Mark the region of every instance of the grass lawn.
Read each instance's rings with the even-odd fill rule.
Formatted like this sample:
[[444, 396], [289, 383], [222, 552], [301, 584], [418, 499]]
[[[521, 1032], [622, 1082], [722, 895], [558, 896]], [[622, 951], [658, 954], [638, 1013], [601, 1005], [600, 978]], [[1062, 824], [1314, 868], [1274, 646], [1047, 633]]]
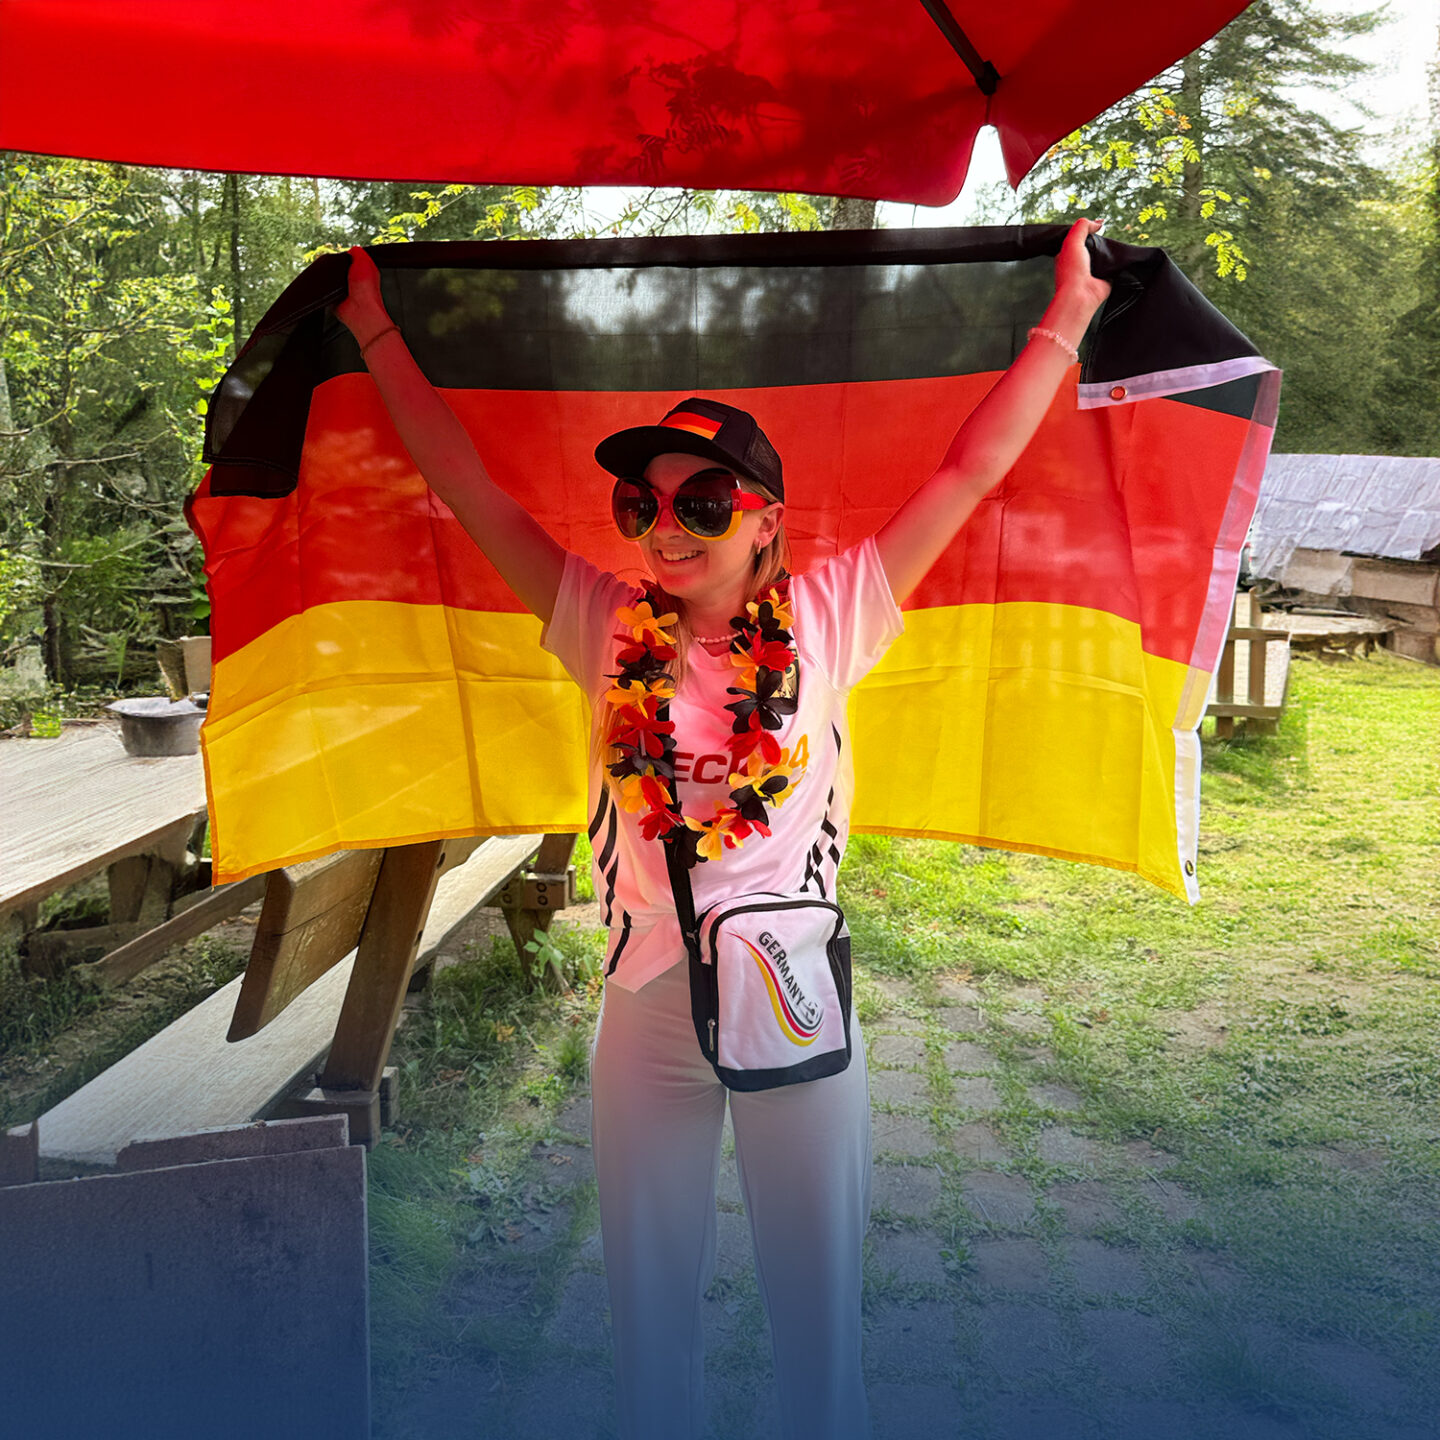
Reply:
[[[912, 1284], [872, 1255], [867, 1324], [898, 1302], [948, 1307], [956, 1317], [949, 1378], [961, 1405], [991, 1401], [966, 1379], [997, 1294], [986, 1278], [996, 1244], [1028, 1245], [1048, 1268], [1040, 1304], [1054, 1316], [1062, 1354], [1048, 1382], [1085, 1399], [1087, 1293], [1075, 1266], [1093, 1251], [1138, 1267], [1128, 1307], [1164, 1332], [1167, 1362], [1154, 1394], [1273, 1420], [1277, 1435], [1362, 1436], [1353, 1396], [1327, 1390], [1325, 1363], [1371, 1374], [1371, 1410], [1408, 1436], [1440, 1406], [1440, 1110], [1440, 672], [1384, 655], [1334, 666], [1298, 656], [1278, 736], [1205, 741], [1199, 905], [1193, 908], [1120, 872], [945, 843], [854, 837], [841, 891], [855, 938], [860, 1014], [871, 1047], [872, 1099], [887, 1065], [876, 1043], [910, 1044], [924, 1097], [909, 1108], [935, 1139], [938, 1198], [924, 1223], [878, 1206], [876, 1257], [888, 1232], [923, 1231], [944, 1248], [940, 1282]], [[579, 1135], [588, 1041], [598, 1003], [599, 932], [570, 931], [560, 939], [578, 989], [564, 1000], [524, 995], [503, 946], [449, 969], [398, 1040], [405, 1122], [371, 1157], [377, 1434], [410, 1435], [416, 1398], [482, 1361], [516, 1378], [542, 1370], [555, 1347], [544, 1338], [570, 1273], [597, 1269], [593, 1185], [559, 1183]], [[964, 1039], [983, 1049], [988, 1101], [955, 1080], [957, 996], [972, 1008]], [[977, 1173], [1036, 1197], [1032, 1210], [1010, 1224], [975, 1203]], [[767, 1385], [764, 1349], [750, 1342], [713, 1357], [749, 1390]], [[757, 1304], [740, 1280], [732, 1309]]]

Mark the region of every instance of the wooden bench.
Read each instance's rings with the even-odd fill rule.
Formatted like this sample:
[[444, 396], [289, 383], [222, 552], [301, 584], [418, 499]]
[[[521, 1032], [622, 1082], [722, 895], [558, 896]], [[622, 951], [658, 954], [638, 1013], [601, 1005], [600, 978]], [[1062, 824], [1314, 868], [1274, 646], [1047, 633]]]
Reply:
[[[1205, 713], [1214, 718], [1216, 738], [1232, 738], [1236, 719], [1245, 719], [1248, 728], [1258, 733], [1274, 733], [1284, 706], [1289, 676], [1289, 631], [1263, 627], [1258, 603], [1250, 592], [1239, 591], [1234, 600], [1231, 622]], [[1272, 657], [1271, 647], [1278, 647]]]
[[[158, 1138], [280, 1115], [342, 1113], [349, 1117], [351, 1140], [372, 1145], [390, 1108], [384, 1070], [406, 990], [418, 973], [454, 945], [453, 935], [477, 908], [509, 897], [512, 935], [544, 929], [570, 893], [569, 862], [576, 836], [520, 836], [435, 841], [371, 851], [345, 852], [271, 873], [247, 971], [49, 1112], [38, 1122], [40, 1158], [52, 1174], [65, 1165], [109, 1166], [123, 1147], [138, 1138]], [[522, 908], [539, 883], [548, 903], [541, 912]], [[538, 850], [534, 871], [521, 872]]]

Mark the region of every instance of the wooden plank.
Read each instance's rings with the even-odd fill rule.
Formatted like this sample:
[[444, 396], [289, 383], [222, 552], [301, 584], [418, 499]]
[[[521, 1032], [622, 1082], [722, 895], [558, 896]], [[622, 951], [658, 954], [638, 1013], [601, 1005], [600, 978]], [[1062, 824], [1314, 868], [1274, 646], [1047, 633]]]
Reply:
[[320, 977], [357, 946], [385, 852], [379, 849], [343, 852], [272, 872], [229, 1036], [232, 1041], [242, 1040], [260, 1031]]
[[[312, 1076], [332, 1037], [354, 959], [353, 953], [327, 972], [260, 1033], [233, 1045], [225, 1038], [242, 982], [237, 978], [40, 1118], [40, 1153], [54, 1170], [64, 1164], [112, 1165], [119, 1150], [138, 1137], [157, 1138], [191, 1134], [202, 1129], [245, 1123], [270, 1113], [298, 1082]], [[466, 864], [443, 876], [438, 885], [416, 963], [421, 965], [453, 944], [452, 933], [474, 909], [496, 893], [512, 871], [534, 852], [540, 837], [529, 835], [489, 839]]]
[[97, 962], [76, 967], [77, 978], [88, 979], [105, 989], [128, 982], [174, 947], [194, 938], [239, 913], [264, 895], [267, 876], [263, 874], [212, 890], [172, 919], [112, 951]]
[[1227, 638], [1216, 677], [1215, 688], [1216, 699], [1223, 703], [1231, 702], [1235, 697], [1234, 685], [1235, 681], [1236, 648], [1235, 643]]
[[330, 1053], [318, 1083], [321, 1089], [353, 1090], [376, 1093], [445, 856], [445, 841], [438, 840], [388, 848], [383, 860]]
[[201, 756], [149, 758], [127, 757], [118, 737], [107, 728], [69, 726], [55, 740], [0, 740], [0, 852], [6, 859], [0, 874], [0, 914], [21, 908], [122, 858], [151, 850], [179, 821], [199, 818], [206, 806]]

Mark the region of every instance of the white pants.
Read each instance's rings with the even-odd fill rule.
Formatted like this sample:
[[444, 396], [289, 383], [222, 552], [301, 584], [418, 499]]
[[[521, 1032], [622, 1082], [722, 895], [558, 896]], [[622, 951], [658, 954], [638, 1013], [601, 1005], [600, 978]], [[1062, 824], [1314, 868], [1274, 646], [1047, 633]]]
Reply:
[[[701, 1054], [691, 1019], [687, 962], [683, 960], [635, 993], [607, 984], [592, 1054], [593, 1146], [611, 1310], [620, 1434], [624, 1440], [700, 1440], [704, 1430], [702, 1300], [713, 1274], [716, 1240], [716, 1190], [726, 1092]], [[862, 1440], [870, 1435], [861, 1363], [861, 1249], [870, 1209], [870, 1114], [863, 1042], [852, 1014], [853, 1058], [844, 1073], [763, 1092], [729, 1094], [740, 1182], [754, 1242], [759, 1286], [770, 1320], [783, 1440]]]

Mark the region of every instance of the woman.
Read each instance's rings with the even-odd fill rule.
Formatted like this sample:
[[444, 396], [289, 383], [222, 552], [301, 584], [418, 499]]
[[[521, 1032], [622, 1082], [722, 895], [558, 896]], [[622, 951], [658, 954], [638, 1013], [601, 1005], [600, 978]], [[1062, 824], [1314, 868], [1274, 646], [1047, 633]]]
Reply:
[[[595, 454], [617, 478], [611, 503], [617, 526], [636, 543], [655, 583], [646, 596], [566, 551], [488, 475], [467, 433], [415, 364], [383, 307], [374, 262], [356, 248], [340, 318], [351, 329], [413, 461], [523, 603], [545, 622], [544, 642], [593, 701], [597, 713], [591, 788], [598, 893], [606, 895], [611, 923], [605, 994], [592, 1053], [593, 1144], [612, 1317], [620, 1430], [626, 1440], [698, 1440], [703, 1431], [701, 1299], [714, 1267], [716, 1175], [727, 1092], [701, 1053], [692, 1024], [687, 965], [663, 850], [667, 833], [686, 855], [697, 909], [751, 890], [832, 892], [847, 831], [851, 777], [844, 699], [902, 629], [899, 608], [986, 494], [1010, 470], [1038, 428], [1109, 285], [1092, 277], [1085, 241], [1100, 225], [1082, 219], [1071, 228], [1057, 262], [1056, 295], [1022, 353], [960, 428], [938, 469], [875, 536], [792, 582], [785, 575], [783, 466], [753, 416], [699, 396], [680, 403], [659, 422], [607, 437]], [[869, 1434], [860, 1361], [861, 1246], [869, 1214], [869, 1109], [863, 1046], [852, 1018], [856, 1058], [837, 1075], [730, 1097], [739, 1172], [772, 1334], [782, 1430], [788, 1440], [844, 1440]], [[769, 724], [734, 723], [763, 709]]]

